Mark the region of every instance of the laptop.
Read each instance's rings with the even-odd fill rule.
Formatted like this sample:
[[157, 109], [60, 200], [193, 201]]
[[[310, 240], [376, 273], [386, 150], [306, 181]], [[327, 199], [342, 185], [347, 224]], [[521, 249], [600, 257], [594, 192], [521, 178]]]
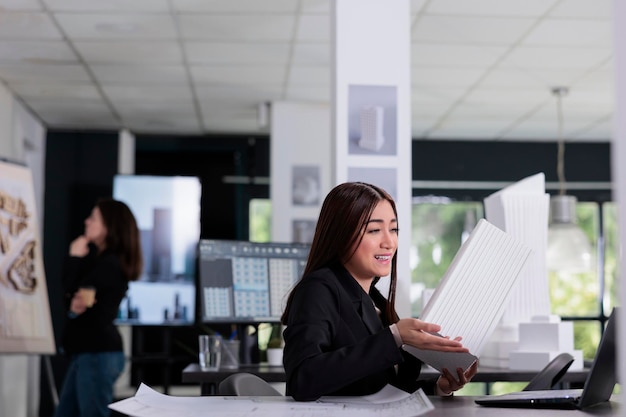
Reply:
[[618, 309], [614, 308], [608, 320], [606, 328], [601, 340], [589, 373], [582, 389], [523, 391], [500, 395], [485, 396], [475, 400], [478, 405], [496, 407], [533, 408], [572, 409], [583, 409], [601, 403], [609, 401], [616, 383], [616, 359], [615, 355], [616, 349], [616, 318]]

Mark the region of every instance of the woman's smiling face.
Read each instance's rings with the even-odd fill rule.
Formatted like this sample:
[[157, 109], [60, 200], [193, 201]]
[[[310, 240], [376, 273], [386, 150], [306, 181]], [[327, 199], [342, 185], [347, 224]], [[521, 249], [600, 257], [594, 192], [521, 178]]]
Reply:
[[386, 276], [391, 272], [392, 259], [397, 249], [398, 239], [398, 222], [391, 204], [386, 200], [381, 200], [374, 209], [371, 216], [362, 233], [362, 238], [351, 258], [343, 265], [368, 293], [372, 278]]

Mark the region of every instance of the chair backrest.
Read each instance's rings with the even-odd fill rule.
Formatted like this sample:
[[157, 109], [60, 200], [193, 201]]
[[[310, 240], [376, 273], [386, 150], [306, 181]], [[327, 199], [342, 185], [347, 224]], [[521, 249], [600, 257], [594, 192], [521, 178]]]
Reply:
[[253, 374], [247, 373], [237, 373], [231, 375], [226, 378], [219, 384], [218, 391], [220, 395], [229, 396], [282, 396], [282, 394], [274, 388], [267, 382], [261, 378]]
[[550, 390], [553, 386], [557, 384], [569, 368], [574, 360], [573, 356], [568, 353], [561, 353], [551, 361], [535, 376], [523, 390], [523, 391], [546, 390]]

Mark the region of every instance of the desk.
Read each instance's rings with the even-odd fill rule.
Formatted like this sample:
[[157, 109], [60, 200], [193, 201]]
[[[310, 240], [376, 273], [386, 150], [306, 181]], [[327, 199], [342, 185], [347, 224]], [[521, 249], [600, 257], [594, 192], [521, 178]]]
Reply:
[[264, 364], [240, 365], [239, 369], [221, 369], [218, 371], [203, 371], [197, 363], [192, 363], [183, 369], [181, 380], [183, 382], [199, 383], [201, 387], [201, 395], [216, 395], [218, 386], [221, 381], [232, 374], [243, 372], [250, 373], [258, 376], [268, 382], [285, 382], [286, 378], [283, 366], [271, 366]]
[[477, 397], [465, 396], [456, 396], [443, 398], [430, 396], [429, 398], [435, 409], [424, 415], [427, 417], [451, 417], [455, 416], [470, 417], [526, 417], [530, 415], [541, 417], [563, 417], [592, 415], [619, 416], [623, 411], [617, 402], [613, 401], [602, 404], [583, 410], [565, 410], [535, 409], [486, 407], [475, 404], [474, 401]]
[[[282, 366], [269, 366], [265, 364], [242, 365], [237, 369], [221, 370], [216, 372], [208, 371], [202, 371], [197, 363], [193, 363], [185, 367], [182, 373], [182, 382], [199, 383], [201, 386], [201, 391], [202, 395], [215, 395], [217, 392], [217, 387], [222, 380], [232, 374], [240, 372], [247, 372], [257, 375], [268, 382], [285, 382], [286, 378], [284, 370]], [[496, 368], [479, 366], [478, 371], [471, 382], [493, 383], [494, 382], [529, 382], [537, 373], [537, 371], [524, 371], [512, 370], [504, 368]], [[588, 369], [574, 371], [568, 371], [564, 376], [561, 381], [566, 384], [583, 384], [588, 374]], [[429, 367], [425, 367], [420, 374], [420, 379], [426, 379], [433, 378], [439, 375], [439, 372]]]

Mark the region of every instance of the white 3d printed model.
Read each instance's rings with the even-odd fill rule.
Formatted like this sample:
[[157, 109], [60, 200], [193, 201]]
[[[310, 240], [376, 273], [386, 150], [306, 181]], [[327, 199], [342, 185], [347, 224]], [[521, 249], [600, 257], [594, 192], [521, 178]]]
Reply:
[[366, 106], [361, 109], [361, 137], [359, 142], [359, 146], [365, 149], [376, 151], [380, 150], [384, 143], [383, 128], [383, 123], [384, 109], [380, 106]]

